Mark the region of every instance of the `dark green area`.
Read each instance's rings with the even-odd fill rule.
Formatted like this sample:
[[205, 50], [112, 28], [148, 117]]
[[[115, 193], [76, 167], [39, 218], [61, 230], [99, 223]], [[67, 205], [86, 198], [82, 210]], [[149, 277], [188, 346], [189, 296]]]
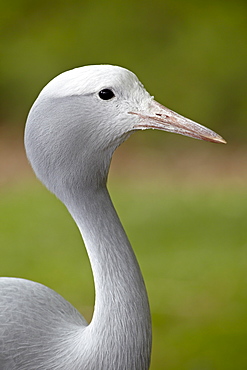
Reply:
[[44, 1], [16, 0], [8, 2], [2, 0], [0, 4], [1, 29], [0, 38], [1, 53], [0, 64], [1, 77], [0, 82], [0, 121], [5, 124], [17, 123], [23, 126], [28, 110], [41, 88], [54, 76], [65, 70], [87, 64], [111, 63], [121, 65], [135, 72], [150, 92], [160, 101], [171, 108], [219, 131], [223, 137], [245, 141], [247, 132], [246, 123], [247, 110], [246, 106], [247, 86], [247, 4], [246, 0], [226, 1], [163, 0], [145, 1], [132, 0], [120, 1], [79, 0], [65, 1]]
[[[247, 340], [247, 252], [246, 235], [247, 213], [247, 196], [245, 190], [215, 187], [194, 187], [170, 186], [164, 182], [158, 186], [150, 181], [139, 185], [111, 179], [110, 186], [112, 196], [136, 253], [142, 269], [149, 294], [153, 321], [154, 336], [152, 370], [243, 370], [247, 368], [246, 344]], [[1, 252], [0, 267], [1, 275], [24, 277], [47, 285], [57, 291], [77, 307], [89, 321], [93, 308], [93, 284], [88, 260], [78, 230], [65, 209], [56, 198], [39, 185], [24, 184], [8, 189], [2, 189], [0, 201], [1, 213], [0, 223], [1, 227], [0, 238]]]

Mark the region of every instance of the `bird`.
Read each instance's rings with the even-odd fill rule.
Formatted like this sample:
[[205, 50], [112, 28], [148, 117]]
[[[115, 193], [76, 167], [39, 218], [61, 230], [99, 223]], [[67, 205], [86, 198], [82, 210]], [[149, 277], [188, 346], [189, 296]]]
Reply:
[[63, 72], [50, 81], [41, 91], [30, 110], [25, 127], [24, 140], [27, 157], [38, 179], [64, 203], [79, 229], [90, 261], [94, 280], [95, 294], [95, 302], [92, 320], [88, 323], [84, 318], [67, 300], [51, 289], [39, 283], [20, 278], [0, 277], [0, 370], [147, 370], [150, 366], [152, 339], [151, 317], [147, 292], [140, 268], [130, 243], [114, 207], [107, 189], [107, 179], [112, 156], [116, 148], [135, 132], [140, 130], [155, 129], [176, 133], [199, 139], [217, 143], [225, 143], [224, 139], [213, 131], [174, 112], [154, 100], [133, 72], [119, 66], [104, 64], [82, 66]]

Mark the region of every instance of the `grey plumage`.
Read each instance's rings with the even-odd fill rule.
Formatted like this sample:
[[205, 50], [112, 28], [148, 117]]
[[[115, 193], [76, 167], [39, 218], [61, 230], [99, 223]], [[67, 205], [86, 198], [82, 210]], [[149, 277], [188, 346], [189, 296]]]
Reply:
[[[138, 263], [110, 199], [106, 186], [108, 172], [113, 151], [133, 132], [152, 128], [178, 133], [200, 139], [216, 142], [225, 142], [222, 138], [210, 130], [169, 110], [153, 100], [133, 73], [121, 67], [103, 65], [78, 68], [61, 74], [53, 80], [43, 89], [30, 111], [25, 130], [25, 145], [28, 158], [37, 176], [66, 206], [77, 224], [85, 243], [91, 264], [94, 277], [96, 296], [93, 318], [89, 325], [73, 306], [52, 290], [40, 284], [22, 279], [8, 278], [0, 278], [0, 370], [147, 370], [150, 364], [151, 344], [151, 321], [147, 294]], [[111, 91], [109, 99], [102, 99], [99, 92], [106, 89]]]

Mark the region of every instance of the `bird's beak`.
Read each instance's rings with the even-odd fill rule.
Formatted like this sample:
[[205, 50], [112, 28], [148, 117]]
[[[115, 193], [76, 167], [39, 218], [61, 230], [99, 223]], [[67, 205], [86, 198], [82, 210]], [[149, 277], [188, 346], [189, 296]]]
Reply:
[[134, 128], [135, 130], [156, 129], [176, 133], [187, 136], [202, 140], [208, 141], [216, 143], [226, 143], [226, 141], [219, 135], [213, 131], [189, 119], [182, 116], [163, 106], [157, 102], [153, 100], [149, 107], [147, 111], [141, 112], [128, 112], [131, 114], [137, 115], [140, 119], [139, 123], [135, 124]]

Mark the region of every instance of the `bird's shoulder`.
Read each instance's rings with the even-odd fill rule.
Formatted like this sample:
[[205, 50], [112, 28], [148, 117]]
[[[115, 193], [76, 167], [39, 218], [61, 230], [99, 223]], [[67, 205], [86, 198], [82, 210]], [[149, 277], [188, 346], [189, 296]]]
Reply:
[[61, 322], [65, 321], [71, 324], [86, 325], [87, 323], [78, 311], [67, 301], [60, 295], [53, 290], [39, 283], [24, 279], [4, 277], [0, 279], [0, 323], [3, 315], [7, 321], [13, 320], [15, 322], [21, 319], [31, 320], [38, 319], [43, 321], [43, 324], [46, 319], [48, 324], [49, 318], [53, 323], [59, 320], [61, 327]]
[[[64, 353], [65, 348], [70, 348], [71, 338], [82, 332], [85, 328], [87, 324], [85, 319], [72, 305], [56, 292], [44, 285], [23, 279], [11, 278], [0, 278], [0, 369], [29, 369], [29, 367], [25, 367], [27, 363], [33, 364], [33, 358], [38, 363], [44, 364], [47, 360], [51, 369], [58, 369], [52, 365], [57, 362], [60, 363], [57, 356]], [[56, 359], [53, 363], [51, 359]], [[65, 362], [65, 358], [61, 359]]]

